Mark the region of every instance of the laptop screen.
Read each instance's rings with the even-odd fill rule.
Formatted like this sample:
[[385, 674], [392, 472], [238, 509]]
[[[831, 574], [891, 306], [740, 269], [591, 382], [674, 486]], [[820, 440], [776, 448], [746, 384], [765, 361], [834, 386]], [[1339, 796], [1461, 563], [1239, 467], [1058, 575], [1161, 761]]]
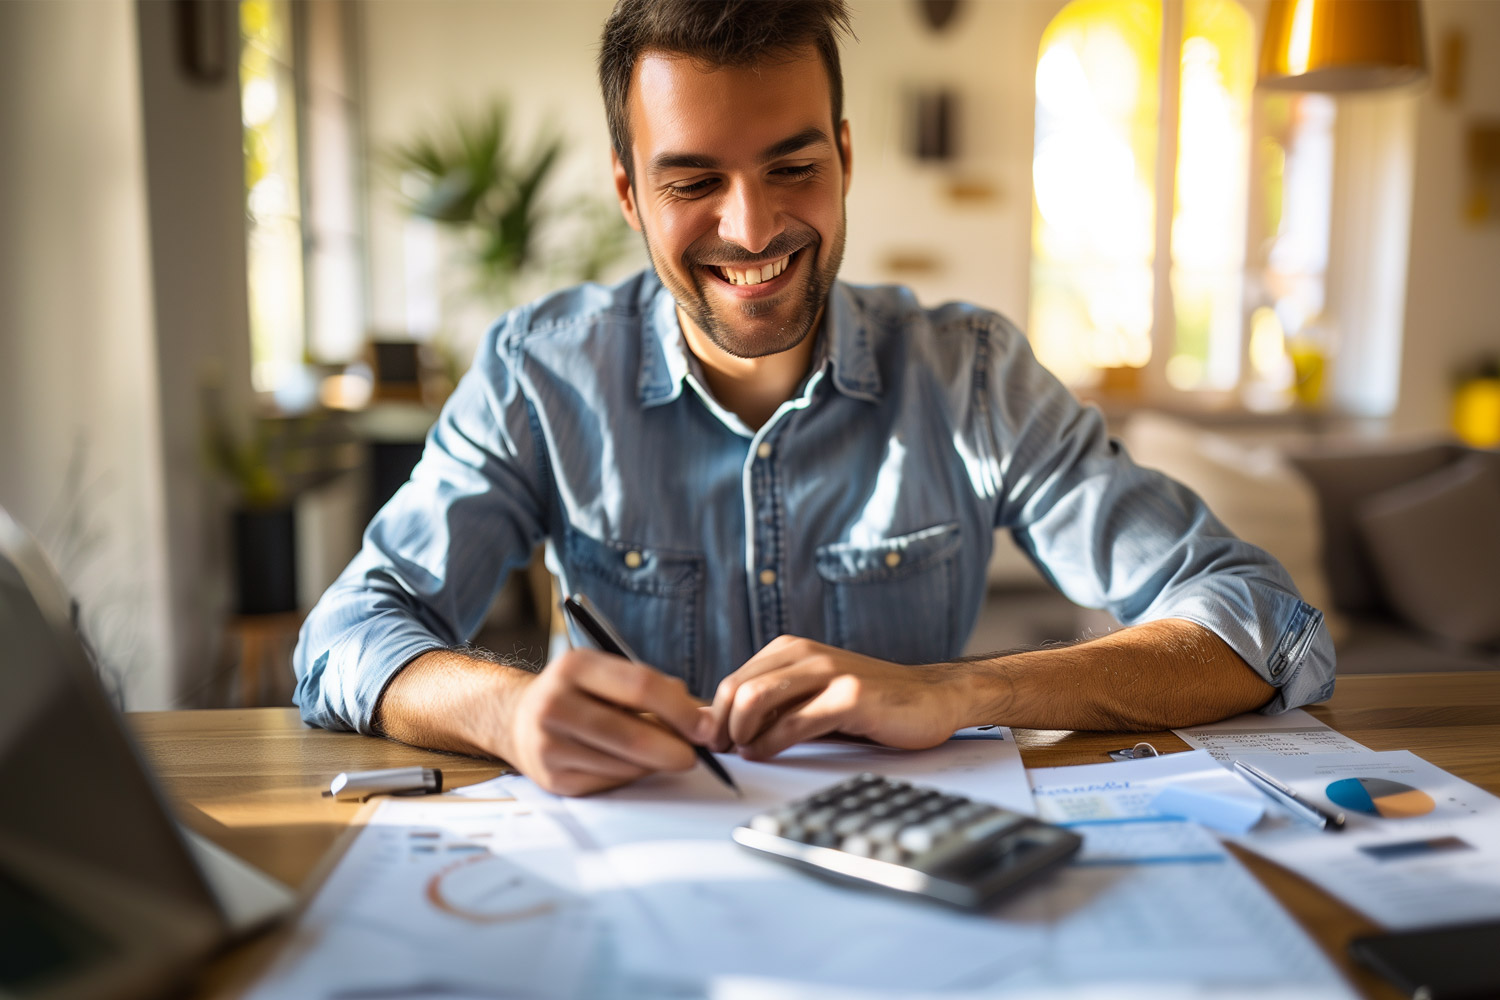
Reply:
[[10, 914], [29, 913], [25, 950], [9, 934], [0, 963], [0, 991], [43, 996], [70, 979], [102, 977], [100, 995], [111, 995], [148, 967], [202, 953], [223, 937], [223, 920], [214, 899], [119, 718], [105, 697], [68, 619], [63, 589], [33, 543], [0, 510], [0, 780], [0, 893]]

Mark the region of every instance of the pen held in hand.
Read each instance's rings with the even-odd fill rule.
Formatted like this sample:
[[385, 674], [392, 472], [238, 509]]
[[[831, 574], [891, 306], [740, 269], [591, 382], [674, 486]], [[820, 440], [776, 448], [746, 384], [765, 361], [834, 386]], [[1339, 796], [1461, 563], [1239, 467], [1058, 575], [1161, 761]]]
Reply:
[[[593, 646], [601, 651], [622, 657], [636, 663], [643, 663], [588, 598], [583, 593], [576, 593], [566, 597], [563, 602], [564, 611], [572, 622]], [[742, 793], [725, 768], [707, 748], [694, 744], [693, 749], [699, 760], [727, 787], [742, 797]]]
[[1258, 789], [1284, 807], [1295, 816], [1327, 832], [1337, 832], [1343, 830], [1346, 822], [1344, 813], [1327, 811], [1301, 797], [1296, 791], [1257, 768], [1241, 761], [1235, 761], [1233, 765], [1236, 771]]

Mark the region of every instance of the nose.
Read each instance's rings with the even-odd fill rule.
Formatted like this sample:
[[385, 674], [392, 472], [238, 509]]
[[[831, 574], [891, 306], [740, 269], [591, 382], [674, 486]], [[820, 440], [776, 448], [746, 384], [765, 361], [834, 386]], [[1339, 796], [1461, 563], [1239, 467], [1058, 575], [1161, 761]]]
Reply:
[[777, 213], [773, 198], [759, 185], [753, 182], [740, 182], [733, 185], [722, 206], [718, 233], [723, 240], [734, 243], [752, 253], [761, 253], [779, 231], [776, 219]]

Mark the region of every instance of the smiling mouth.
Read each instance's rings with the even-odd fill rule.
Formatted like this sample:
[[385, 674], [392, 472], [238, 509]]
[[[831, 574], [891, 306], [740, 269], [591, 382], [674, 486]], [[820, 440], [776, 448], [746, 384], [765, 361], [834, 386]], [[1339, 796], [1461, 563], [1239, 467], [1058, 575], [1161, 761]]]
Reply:
[[748, 286], [762, 284], [779, 276], [789, 267], [791, 262], [802, 250], [793, 253], [757, 266], [742, 268], [712, 264], [703, 265], [708, 272], [728, 284]]

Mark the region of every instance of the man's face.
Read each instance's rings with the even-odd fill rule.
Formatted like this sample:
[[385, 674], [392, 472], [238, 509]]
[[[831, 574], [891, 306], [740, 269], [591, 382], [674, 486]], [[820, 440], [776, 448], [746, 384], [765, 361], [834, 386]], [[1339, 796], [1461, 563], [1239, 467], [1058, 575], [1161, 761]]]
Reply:
[[717, 348], [738, 358], [757, 358], [787, 350], [802, 342], [817, 321], [841, 263], [845, 236], [844, 197], [851, 174], [847, 122], [833, 130], [828, 74], [814, 48], [794, 57], [752, 67], [704, 69], [686, 57], [649, 51], [636, 63], [629, 95], [634, 185], [616, 161], [615, 183], [627, 221], [642, 233], [655, 270], [686, 315]]

